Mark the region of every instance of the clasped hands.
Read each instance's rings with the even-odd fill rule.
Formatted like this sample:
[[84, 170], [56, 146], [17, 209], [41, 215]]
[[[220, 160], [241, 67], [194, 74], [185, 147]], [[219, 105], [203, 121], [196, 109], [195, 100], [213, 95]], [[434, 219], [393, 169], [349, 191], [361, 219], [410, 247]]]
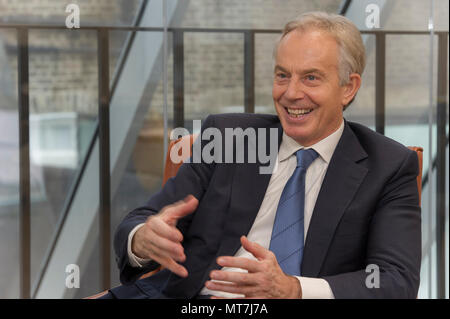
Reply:
[[[248, 271], [245, 273], [232, 271], [216, 270], [211, 271], [210, 276], [212, 280], [208, 280], [204, 285], [210, 290], [243, 295], [247, 298], [301, 298], [301, 287], [297, 278], [285, 274], [279, 266], [275, 256], [271, 251], [254, 242], [250, 241], [243, 235], [240, 240], [243, 248], [254, 256], [256, 260], [242, 257], [220, 256], [217, 260], [218, 265], [225, 267], [240, 268]], [[190, 195], [183, 200], [165, 207], [157, 214], [149, 217], [144, 225], [135, 233], [132, 243], [132, 252], [142, 258], [149, 258], [157, 262], [163, 267], [168, 269], [181, 277], [188, 277], [188, 271], [180, 264], [186, 260], [182, 243], [184, 235], [176, 228], [177, 220], [195, 211], [198, 205], [198, 201], [194, 196]], [[215, 299], [219, 297], [211, 297]]]

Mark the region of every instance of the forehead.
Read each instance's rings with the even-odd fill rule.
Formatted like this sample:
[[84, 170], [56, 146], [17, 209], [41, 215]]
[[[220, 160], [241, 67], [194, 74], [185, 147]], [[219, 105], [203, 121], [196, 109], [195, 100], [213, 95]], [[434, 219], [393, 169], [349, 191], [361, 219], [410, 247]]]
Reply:
[[323, 31], [318, 30], [302, 31], [294, 30], [286, 35], [280, 42], [276, 54], [276, 64], [286, 68], [306, 69], [313, 68], [321, 69], [325, 71], [327, 68], [336, 67], [338, 63], [339, 47], [335, 39], [330, 35]]

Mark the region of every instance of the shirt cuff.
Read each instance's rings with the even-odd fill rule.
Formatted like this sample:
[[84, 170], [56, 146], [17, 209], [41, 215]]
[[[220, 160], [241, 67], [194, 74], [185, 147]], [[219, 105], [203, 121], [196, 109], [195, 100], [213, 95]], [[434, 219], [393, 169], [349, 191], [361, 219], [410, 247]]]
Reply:
[[335, 298], [330, 286], [326, 280], [320, 278], [316, 278], [304, 277], [296, 276], [300, 283], [302, 291], [302, 299], [335, 299]]
[[134, 234], [136, 233], [138, 229], [142, 227], [146, 223], [142, 223], [140, 224], [139, 224], [134, 228], [132, 230], [129, 234], [128, 238], [127, 249], [129, 260], [130, 265], [133, 267], [137, 267], [141, 268], [143, 267], [151, 261], [151, 259], [144, 259], [139, 257], [135, 255], [132, 251], [131, 245]]

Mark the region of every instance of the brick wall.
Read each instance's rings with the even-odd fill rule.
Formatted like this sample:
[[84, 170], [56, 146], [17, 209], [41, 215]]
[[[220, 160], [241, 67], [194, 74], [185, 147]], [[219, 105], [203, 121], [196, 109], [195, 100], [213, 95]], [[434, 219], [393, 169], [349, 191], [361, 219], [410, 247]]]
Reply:
[[[240, 106], [243, 112], [244, 98], [244, 39], [242, 34], [196, 33], [186, 33], [185, 38], [185, 110], [187, 114], [186, 118], [202, 118], [208, 113], [217, 113], [237, 110], [232, 106]], [[237, 0], [218, 1], [210, 0], [191, 0], [181, 21], [175, 21], [174, 26], [200, 28], [244, 28], [267, 29], [281, 29], [286, 22], [303, 12], [314, 10], [322, 10], [330, 12], [336, 12], [341, 1], [331, 0], [312, 1], [292, 0], [249, 0], [245, 1]], [[257, 35], [255, 39], [255, 75], [256, 105], [266, 107], [263, 111], [272, 112], [272, 53], [276, 35]], [[149, 111], [151, 118], [157, 119], [161, 117], [163, 100], [161, 83], [156, 92]], [[172, 65], [169, 63], [169, 81], [168, 85], [171, 91], [172, 81]], [[170, 112], [172, 108], [172, 95], [168, 99]]]
[[138, 2], [137, 0], [68, 0], [64, 1], [60, 0], [0, 0], [0, 21], [5, 22], [32, 23], [32, 22], [51, 23], [64, 23], [67, 15], [64, 10], [68, 4], [77, 4], [80, 9], [80, 15], [83, 23], [108, 24], [117, 24], [128, 21], [132, 16]]
[[[29, 58], [30, 88], [30, 110], [31, 114], [53, 112], [76, 112], [82, 115], [93, 116], [97, 114], [98, 103], [97, 50], [97, 36], [95, 31], [63, 30], [34, 30], [30, 31], [29, 36], [30, 54]], [[0, 0], [0, 23], [49, 24], [65, 25], [66, 15], [65, 8], [68, 3], [78, 4], [80, 8], [80, 25], [130, 25], [134, 16], [139, 0], [73, 0], [69, 1], [53, 0]], [[0, 30], [0, 42], [4, 44], [8, 63], [4, 67], [8, 68], [13, 77], [12, 82], [17, 90], [17, 42], [15, 32]], [[127, 32], [112, 32], [110, 42], [110, 53], [111, 75]], [[10, 89], [6, 93], [0, 89], [0, 96], [5, 95], [16, 97], [15, 91]], [[0, 104], [1, 108], [17, 108], [12, 102]]]
[[[35, 31], [30, 32], [31, 111], [36, 113], [54, 111], [76, 111], [83, 114], [95, 115], [97, 111], [97, 89], [96, 34], [89, 31]], [[187, 33], [185, 37], [185, 100], [186, 112], [192, 115], [226, 111], [228, 106], [242, 106], [244, 97], [243, 84], [243, 36], [236, 34], [201, 34]], [[225, 1], [207, 0], [190, 0], [181, 21], [174, 21], [174, 26], [191, 27], [265, 28], [281, 28], [286, 21], [303, 12], [317, 9], [336, 12], [341, 1], [337, 0], [304, 1], [300, 0], [229, 0]], [[419, 107], [428, 104], [428, 84], [429, 40], [427, 36], [402, 37], [389, 35], [387, 43], [387, 101], [393, 108]], [[0, 0], [0, 22], [64, 23], [66, 2], [58, 0]], [[82, 24], [100, 24], [112, 25], [129, 24], [139, 1], [121, 0], [72, 0], [80, 6]], [[257, 35], [255, 63], [256, 71], [256, 105], [271, 110], [272, 52], [275, 35]], [[388, 9], [385, 13], [383, 29], [426, 29], [429, 1], [415, 1], [412, 7], [407, 0], [389, 1]], [[375, 67], [369, 39], [368, 61], [363, 86], [353, 108], [362, 114], [374, 105], [373, 100]], [[149, 117], [157, 120], [161, 119], [163, 99], [161, 82], [150, 104]], [[448, 1], [440, 0], [436, 2], [435, 17], [439, 28], [448, 28]], [[169, 111], [172, 112], [172, 54], [169, 58]], [[14, 33], [0, 34], [9, 47], [16, 46]], [[8, 52], [9, 67], [15, 75], [16, 62], [14, 53]], [[124, 39], [112, 37], [112, 47], [119, 49]], [[118, 54], [117, 49], [111, 58], [111, 66], [115, 65]]]

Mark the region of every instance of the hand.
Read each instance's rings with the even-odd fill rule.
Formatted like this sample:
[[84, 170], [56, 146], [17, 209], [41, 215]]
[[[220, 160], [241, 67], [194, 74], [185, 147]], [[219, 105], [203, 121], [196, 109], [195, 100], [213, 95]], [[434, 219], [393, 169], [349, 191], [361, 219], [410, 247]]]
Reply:
[[279, 266], [275, 256], [271, 251], [264, 248], [258, 244], [250, 241], [243, 235], [241, 241], [243, 248], [255, 256], [257, 260], [239, 257], [222, 256], [218, 258], [218, 265], [225, 267], [231, 267], [244, 269], [248, 270], [248, 273], [244, 273], [229, 271], [215, 270], [211, 272], [210, 276], [212, 280], [226, 281], [226, 283], [210, 281], [206, 281], [205, 285], [208, 289], [212, 290], [244, 295], [247, 298], [301, 298], [301, 287], [298, 279], [292, 276], [286, 275]]
[[184, 262], [186, 258], [182, 244], [183, 236], [176, 227], [177, 221], [181, 218], [195, 211], [198, 205], [198, 200], [193, 196], [189, 194], [184, 200], [165, 207], [157, 214], [149, 217], [144, 225], [134, 234], [132, 242], [132, 252], [140, 258], [149, 258], [157, 262], [163, 267], [168, 269], [181, 277], [188, 277], [187, 269], [176, 262]]

